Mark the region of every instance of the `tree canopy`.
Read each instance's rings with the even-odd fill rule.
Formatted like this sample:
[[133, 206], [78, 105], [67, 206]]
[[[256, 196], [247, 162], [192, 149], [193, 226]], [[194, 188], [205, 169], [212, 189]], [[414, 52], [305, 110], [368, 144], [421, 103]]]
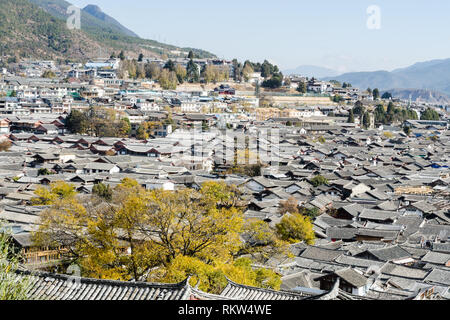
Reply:
[[[205, 182], [200, 190], [188, 189], [174, 191], [146, 190], [134, 180], [126, 178], [112, 190], [112, 196], [107, 199], [101, 197], [98, 191], [92, 196], [66, 193], [62, 196], [44, 196], [51, 199], [51, 207], [41, 215], [41, 226], [33, 237], [37, 244], [71, 249], [63, 252], [67, 261], [75, 262], [81, 267], [83, 275], [90, 277], [123, 280], [135, 279], [162, 282], [182, 281], [189, 275], [193, 276], [193, 282], [199, 280], [201, 289], [212, 292], [220, 292], [219, 288], [223, 289], [227, 277], [237, 282], [279, 289], [279, 276], [272, 271], [256, 268], [250, 268], [250, 262], [239, 258], [240, 253], [269, 258], [270, 253], [285, 251], [285, 244], [265, 222], [261, 225], [244, 223], [242, 211], [237, 206], [240, 196], [236, 189], [221, 182]], [[248, 234], [247, 238], [259, 241], [241, 241], [241, 234]], [[44, 198], [40, 191], [39, 198]]]
[[421, 115], [421, 120], [428, 120], [439, 121], [440, 119], [439, 113], [435, 110], [431, 108], [427, 108]]
[[29, 277], [17, 277], [15, 274], [18, 268], [21, 258], [12, 245], [11, 236], [7, 228], [0, 224], [0, 300], [25, 300], [28, 298], [26, 292], [27, 287], [29, 284]]

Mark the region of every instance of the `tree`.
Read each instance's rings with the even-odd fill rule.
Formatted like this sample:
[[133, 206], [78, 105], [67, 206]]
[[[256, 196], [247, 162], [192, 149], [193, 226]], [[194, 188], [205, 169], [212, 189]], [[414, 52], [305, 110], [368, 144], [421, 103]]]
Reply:
[[51, 183], [49, 188], [40, 186], [34, 191], [35, 196], [31, 201], [33, 205], [51, 205], [60, 200], [68, 199], [72, 198], [76, 195], [75, 186], [67, 183], [63, 181], [58, 181]]
[[295, 213], [299, 213], [299, 202], [295, 197], [291, 197], [287, 200], [284, 200], [280, 201], [279, 205], [278, 212], [280, 215], [285, 215], [283, 214], [289, 213], [293, 214]]
[[322, 136], [320, 136], [317, 141], [322, 144], [326, 143], [326, 139]]
[[106, 185], [102, 183], [99, 183], [93, 186], [92, 192], [93, 194], [98, 196], [108, 201], [110, 201], [112, 200], [113, 192], [109, 185]]
[[66, 119], [66, 126], [68, 130], [72, 133], [77, 134], [81, 134], [86, 133], [88, 126], [88, 121], [85, 114], [81, 112], [78, 110], [72, 110], [69, 115]]
[[131, 123], [129, 119], [130, 118], [124, 118], [120, 120], [117, 129], [117, 136], [120, 137], [127, 137], [130, 135], [131, 131]]
[[10, 151], [8, 150], [10, 149], [12, 145], [11, 141], [7, 139], [4, 139], [0, 141], [0, 152]]
[[422, 114], [421, 116], [421, 120], [426, 120], [439, 121], [440, 119], [440, 117], [437, 111], [431, 108], [427, 108]]
[[282, 239], [291, 243], [295, 243], [301, 241], [303, 241], [310, 245], [314, 244], [315, 240], [315, 235], [311, 221], [309, 217], [306, 217], [298, 213], [293, 214], [286, 214], [282, 219], [280, 223], [276, 225], [277, 232], [281, 237]]
[[336, 103], [339, 103], [345, 100], [344, 99], [342, 96], [338, 95], [334, 95], [332, 99], [332, 101]]
[[267, 88], [274, 89], [279, 88], [282, 86], [283, 80], [283, 75], [280, 73], [276, 73], [278, 74], [274, 74], [271, 78], [264, 81], [263, 80], [262, 87]]
[[371, 124], [371, 120], [369, 112], [366, 111], [363, 116], [362, 120], [362, 124], [363, 128], [367, 129], [369, 128]]
[[158, 64], [154, 63], [146, 63], [144, 67], [145, 77], [150, 79], [157, 80], [159, 77], [161, 73], [161, 68]]
[[380, 97], [380, 93], [378, 88], [375, 88], [372, 93], [373, 97], [374, 100], [378, 100]]
[[296, 90], [300, 93], [303, 94], [305, 94], [307, 91], [307, 86], [305, 82], [304, 81], [300, 81]]
[[389, 100], [387, 99], [392, 99], [392, 94], [388, 92], [385, 92], [382, 96], [381, 98], [384, 99]]
[[354, 106], [353, 111], [355, 115], [360, 115], [364, 114], [365, 110], [365, 109], [361, 101], [357, 101]]
[[190, 59], [191, 60], [195, 58], [195, 56], [192, 50], [190, 52], [189, 50], [188, 59]]
[[18, 254], [16, 249], [12, 245], [10, 233], [5, 226], [0, 225], [0, 300], [28, 300], [27, 289], [30, 283], [29, 277], [25, 276], [18, 277], [16, 274], [22, 257]]
[[53, 71], [49, 70], [47, 70], [41, 75], [41, 79], [42, 78], [52, 79], [56, 77], [56, 75]]
[[122, 61], [124, 61], [126, 58], [123, 50], [122, 50], [119, 55], [119, 59]]
[[145, 56], [141, 53], [140, 53], [138, 58], [138, 62], [142, 62], [144, 57]]
[[136, 133], [136, 138], [140, 140], [147, 140], [149, 137], [149, 135], [147, 131], [144, 126], [140, 125], [137, 130]]
[[351, 109], [349, 113], [349, 114], [348, 118], [347, 123], [355, 123], [355, 119], [353, 109]]
[[254, 72], [254, 70], [251, 64], [252, 63], [246, 62], [242, 71], [242, 75], [243, 75], [245, 81], [248, 81], [250, 78], [251, 74], [255, 73]]
[[175, 72], [177, 77], [178, 83], [182, 84], [186, 78], [187, 74], [186, 68], [179, 64], [177, 64], [175, 68]]
[[199, 80], [199, 70], [197, 64], [194, 63], [193, 59], [192, 59], [188, 62], [187, 66], [186, 71], [187, 69], [187, 78], [189, 82], [198, 82]]
[[46, 168], [40, 168], [38, 171], [38, 176], [45, 176], [50, 175], [53, 173]]
[[243, 229], [242, 236], [244, 243], [240, 251], [241, 255], [249, 255], [259, 263], [264, 264], [272, 257], [275, 256], [285, 255], [290, 256], [289, 243], [281, 239], [277, 232], [270, 225], [270, 224], [260, 219], [254, 218], [246, 219]]
[[403, 129], [404, 132], [408, 137], [411, 133], [411, 128], [408, 126], [404, 126]]
[[391, 102], [393, 101], [389, 102], [388, 106], [387, 107], [387, 113], [391, 115], [393, 115], [396, 111], [396, 109], [394, 103]]
[[387, 131], [383, 133], [384, 136], [389, 139], [392, 139], [394, 136], [392, 132]]
[[310, 182], [312, 183], [314, 187], [317, 187], [323, 185], [328, 185], [329, 183], [329, 181], [324, 177], [320, 175], [318, 175], [313, 178], [312, 178]]
[[175, 63], [171, 60], [169, 59], [164, 66], [163, 69], [167, 69], [172, 72], [176, 71], [175, 70]]
[[[216, 287], [211, 288], [211, 283], [218, 283], [210, 277], [223, 279], [222, 275], [239, 281], [240, 269], [236, 257], [243, 247], [240, 237], [244, 223], [242, 211], [236, 207], [240, 197], [236, 189], [221, 182], [205, 182], [200, 190], [188, 189], [174, 191], [154, 190], [146, 190], [134, 180], [126, 178], [113, 190], [112, 198], [108, 203], [96, 196], [92, 197], [80, 195], [56, 200], [50, 208], [42, 213], [40, 229], [32, 236], [36, 244], [69, 247], [71, 250], [62, 252], [68, 261], [75, 261], [81, 266], [83, 275], [91, 277], [124, 280], [132, 280], [165, 281], [182, 278], [192, 273], [200, 279], [201, 288], [214, 291]], [[261, 282], [270, 281], [271, 275], [260, 271]], [[227, 269], [234, 264], [239, 269]], [[210, 271], [202, 273], [205, 268]]]
[[178, 80], [176, 75], [175, 72], [171, 71], [167, 69], [163, 69], [159, 77], [158, 81], [161, 87], [165, 90], [175, 90], [177, 86]]

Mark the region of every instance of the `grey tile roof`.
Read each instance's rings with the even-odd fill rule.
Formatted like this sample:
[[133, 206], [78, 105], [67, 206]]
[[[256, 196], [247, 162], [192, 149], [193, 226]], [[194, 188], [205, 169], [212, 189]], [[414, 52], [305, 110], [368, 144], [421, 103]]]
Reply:
[[309, 246], [300, 254], [300, 257], [314, 260], [325, 261], [331, 261], [335, 260], [338, 256], [342, 255], [344, 253], [334, 250], [324, 249], [319, 247]]
[[430, 251], [430, 252], [427, 253], [421, 260], [425, 262], [430, 263], [442, 265], [445, 265], [450, 262], [450, 254], [443, 253]]
[[450, 270], [445, 270], [437, 268], [434, 268], [430, 273], [424, 280], [425, 282], [430, 283], [444, 284], [445, 285], [450, 286]]
[[375, 249], [371, 249], [367, 250], [367, 251], [381, 261], [390, 261], [408, 258], [412, 255], [407, 251], [403, 249], [399, 246], [392, 246], [388, 247]]
[[246, 300], [300, 300], [304, 299], [308, 295], [300, 293], [287, 291], [277, 291], [240, 285], [228, 280], [228, 284], [225, 288], [220, 294], [221, 296], [226, 297], [231, 299]]
[[18, 272], [15, 277], [20, 278], [25, 276], [29, 276], [29, 283], [26, 293], [30, 300], [188, 300], [192, 297], [207, 299], [217, 299], [218, 296], [203, 293], [189, 285], [188, 279], [178, 284], [168, 284], [133, 282], [128, 282], [82, 278], [72, 278], [66, 275], [43, 273]]

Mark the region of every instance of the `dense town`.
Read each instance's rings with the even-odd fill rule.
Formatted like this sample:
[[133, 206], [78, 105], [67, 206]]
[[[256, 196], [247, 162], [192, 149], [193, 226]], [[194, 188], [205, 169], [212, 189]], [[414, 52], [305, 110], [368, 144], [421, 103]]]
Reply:
[[[132, 59], [121, 55], [81, 63], [22, 60], [3, 68], [0, 83], [0, 219], [12, 233], [13, 243], [23, 256], [23, 271], [15, 276], [30, 278], [29, 297], [35, 299], [156, 300], [218, 300], [444, 300], [450, 298], [450, 141], [448, 107], [417, 101], [397, 99], [375, 88], [363, 90], [335, 81], [323, 81], [301, 75], [283, 76], [276, 66], [215, 59], [181, 58], [167, 59], [145, 58]], [[143, 276], [127, 281], [93, 279], [82, 274], [75, 286], [70, 284], [71, 273], [61, 269], [68, 246], [53, 247], [38, 245], [32, 235], [48, 223], [41, 217], [53, 209], [53, 203], [42, 201], [42, 190], [70, 186], [82, 197], [122, 187], [124, 179], [131, 179], [144, 189], [177, 192], [187, 189], [200, 190], [205, 183], [219, 182], [239, 191], [239, 205], [244, 221], [258, 221], [271, 230], [281, 230], [279, 226], [290, 219], [303, 218], [312, 227], [312, 233], [288, 239], [288, 251], [252, 261], [252, 267], [271, 271], [280, 280], [278, 285], [249, 285], [227, 277], [227, 283], [218, 291], [201, 289], [186, 278], [177, 283], [159, 284]], [[242, 233], [239, 241], [253, 245], [254, 238]], [[131, 251], [125, 245], [124, 256]]]

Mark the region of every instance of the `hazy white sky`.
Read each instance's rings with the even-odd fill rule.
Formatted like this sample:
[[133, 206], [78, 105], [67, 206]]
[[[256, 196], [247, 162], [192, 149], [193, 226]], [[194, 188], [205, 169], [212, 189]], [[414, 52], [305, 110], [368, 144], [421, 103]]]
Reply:
[[[204, 49], [224, 58], [231, 59], [262, 61], [266, 59], [278, 64], [282, 69], [292, 68], [302, 65], [316, 65], [330, 68], [343, 72], [353, 71], [386, 70], [407, 66], [419, 61], [450, 57], [450, 1], [446, 0], [347, 0], [343, 1], [329, 0], [316, 1], [308, 0], [231, 0], [225, 1], [203, 0], [167, 0], [163, 1], [141, 0], [68, 0], [73, 4], [82, 7], [88, 4], [97, 4], [105, 12], [142, 37], [165, 42], [179, 46], [186, 46]], [[380, 8], [380, 29], [368, 29], [367, 21], [376, 16], [367, 13], [367, 8], [374, 4]]]

